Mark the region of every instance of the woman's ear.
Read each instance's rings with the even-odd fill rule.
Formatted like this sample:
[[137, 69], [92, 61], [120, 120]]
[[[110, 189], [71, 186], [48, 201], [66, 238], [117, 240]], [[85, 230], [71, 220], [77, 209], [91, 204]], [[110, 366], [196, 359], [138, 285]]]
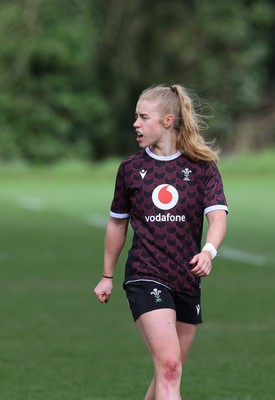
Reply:
[[171, 114], [169, 114], [165, 117], [164, 122], [163, 124], [166, 129], [170, 128], [173, 124], [174, 122], [174, 116]]

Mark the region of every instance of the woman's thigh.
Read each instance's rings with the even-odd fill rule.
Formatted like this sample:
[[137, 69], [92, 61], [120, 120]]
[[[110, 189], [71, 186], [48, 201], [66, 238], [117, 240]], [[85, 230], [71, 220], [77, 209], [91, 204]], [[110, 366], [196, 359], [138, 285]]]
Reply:
[[197, 329], [197, 325], [191, 324], [186, 323], [177, 321], [176, 327], [177, 329], [177, 335], [178, 335], [181, 352], [181, 360], [183, 366], [186, 360], [190, 349], [196, 334]]
[[153, 361], [165, 361], [169, 359], [176, 361], [181, 358], [181, 352], [177, 330], [176, 314], [174, 310], [169, 308], [165, 309], [154, 310], [143, 314], [136, 320], [136, 323], [147, 347], [152, 357]]

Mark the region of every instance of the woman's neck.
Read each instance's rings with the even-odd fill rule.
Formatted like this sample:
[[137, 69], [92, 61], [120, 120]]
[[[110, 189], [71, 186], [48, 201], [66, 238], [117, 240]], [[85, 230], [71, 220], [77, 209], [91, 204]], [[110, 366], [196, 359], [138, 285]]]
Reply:
[[168, 143], [154, 144], [150, 146], [149, 147], [151, 152], [158, 156], [164, 157], [171, 156], [175, 155], [176, 154], [178, 150], [175, 143], [171, 141], [171, 142]]

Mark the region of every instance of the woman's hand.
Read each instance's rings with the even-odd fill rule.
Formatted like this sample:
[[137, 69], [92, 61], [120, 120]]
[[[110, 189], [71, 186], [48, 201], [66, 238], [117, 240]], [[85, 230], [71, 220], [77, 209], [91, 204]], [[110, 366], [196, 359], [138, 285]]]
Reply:
[[198, 277], [205, 277], [209, 275], [211, 271], [212, 267], [212, 258], [211, 254], [207, 251], [202, 251], [201, 253], [197, 254], [191, 259], [190, 264], [194, 266], [195, 267], [191, 270], [194, 275]]
[[106, 303], [109, 301], [112, 291], [113, 288], [113, 284], [112, 279], [106, 278], [103, 277], [94, 290], [94, 293], [98, 299], [101, 303]]

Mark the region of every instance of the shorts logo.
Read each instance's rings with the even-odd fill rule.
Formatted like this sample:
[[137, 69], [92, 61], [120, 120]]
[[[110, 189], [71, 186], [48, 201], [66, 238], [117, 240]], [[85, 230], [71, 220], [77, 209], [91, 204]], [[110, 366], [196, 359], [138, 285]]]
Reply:
[[164, 301], [160, 298], [161, 290], [158, 290], [156, 287], [150, 294], [154, 296], [155, 298], [155, 303], [163, 302]]
[[200, 304], [196, 305], [197, 315], [201, 314], [200, 313], [200, 305], [198, 305]]
[[168, 210], [174, 207], [178, 202], [179, 196], [177, 190], [172, 186], [167, 184], [164, 184], [157, 186], [154, 190], [152, 194], [152, 199], [155, 206], [162, 210]]

